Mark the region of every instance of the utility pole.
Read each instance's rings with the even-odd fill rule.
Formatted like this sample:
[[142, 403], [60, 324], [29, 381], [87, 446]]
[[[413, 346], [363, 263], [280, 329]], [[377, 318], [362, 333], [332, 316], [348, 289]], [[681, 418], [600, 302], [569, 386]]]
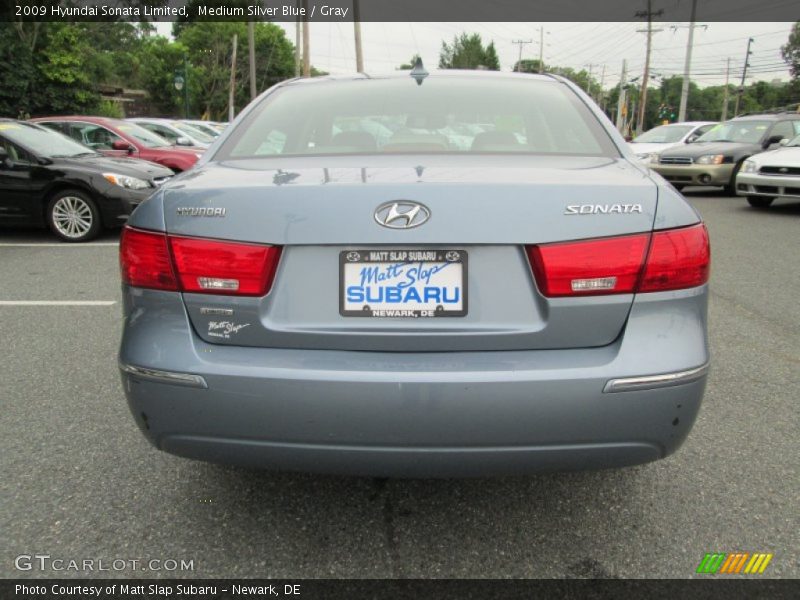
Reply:
[[517, 65], [517, 71], [520, 72], [522, 71], [522, 64], [521, 66], [523, 44], [527, 44], [532, 43], [532, 40], [512, 40], [512, 44], [519, 44], [519, 57]]
[[229, 91], [229, 106], [228, 115], [229, 123], [233, 121], [235, 114], [235, 79], [237, 55], [237, 47], [238, 37], [235, 33], [232, 40], [232, 54], [230, 78]]
[[740, 101], [743, 95], [746, 75], [749, 64], [749, 57], [751, 53], [750, 48], [755, 39], [749, 37], [742, 75], [741, 82], [740, 86], [737, 92], [737, 94], [734, 111], [734, 117], [738, 116], [739, 111]]
[[301, 0], [296, 0], [297, 14], [295, 24], [295, 77], [299, 77], [301, 73], [301, 55], [300, 51], [301, 43], [301, 25], [300, 8]]
[[361, 27], [359, 9], [359, 0], [352, 0], [355, 43], [356, 67], [357, 72], [362, 73], [364, 72], [363, 56], [362, 48]]
[[653, 30], [652, 25], [652, 20], [653, 16], [660, 16], [664, 13], [662, 8], [657, 11], [652, 11], [652, 0], [647, 0], [647, 11], [639, 11], [634, 15], [639, 18], [647, 17], [647, 30], [638, 30], [638, 32], [647, 32], [646, 55], [645, 64], [642, 85], [641, 83], [640, 103], [637, 120], [636, 130], [639, 134], [644, 127], [644, 122], [647, 94], [647, 89], [649, 81], [649, 70], [652, 40], [652, 33], [662, 31], [661, 29]]
[[540, 74], [544, 72], [543, 54], [544, 42], [544, 27], [540, 25], [540, 41], [539, 64], [539, 72]]
[[730, 62], [731, 60], [729, 56], [726, 60], [727, 63], [723, 105], [721, 117], [721, 121], [727, 120], [728, 106], [729, 85], [730, 67]]
[[310, 77], [310, 45], [309, 32], [308, 9], [308, 0], [302, 0], [303, 8], [303, 28], [302, 32], [303, 44], [303, 77]]
[[249, 68], [250, 90], [251, 101], [256, 98], [257, 92], [256, 76], [255, 53], [255, 23], [252, 21], [248, 21], [248, 38], [249, 60]]
[[[682, 122], [686, 120], [686, 116], [688, 103], [688, 98], [690, 82], [690, 74], [691, 60], [693, 48], [693, 39], [696, 15], [697, 0], [692, 0], [691, 19], [688, 29], [688, 36], [682, 85], [679, 111], [678, 116], [678, 121]], [[673, 30], [677, 30], [678, 26], [673, 26]], [[703, 25], [703, 29], [707, 29], [707, 25]]]
[[605, 97], [604, 86], [605, 74], [606, 70], [606, 66], [604, 63], [602, 66], [602, 71], [601, 75], [599, 95], [597, 100], [599, 104], [603, 104], [602, 108], [605, 110], [604, 101]]
[[622, 134], [624, 127], [625, 117], [627, 113], [626, 107], [627, 101], [626, 79], [627, 75], [627, 63], [625, 59], [623, 59], [622, 66], [622, 71], [619, 88], [616, 122], [616, 127]]

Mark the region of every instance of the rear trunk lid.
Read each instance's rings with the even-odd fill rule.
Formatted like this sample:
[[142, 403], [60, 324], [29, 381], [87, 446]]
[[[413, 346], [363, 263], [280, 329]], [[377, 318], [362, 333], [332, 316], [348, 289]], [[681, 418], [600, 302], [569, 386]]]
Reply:
[[[646, 232], [652, 229], [657, 201], [657, 188], [645, 171], [621, 159], [589, 157], [483, 156], [407, 156], [279, 158], [231, 161], [206, 165], [171, 183], [164, 196], [166, 229], [173, 235], [279, 245], [284, 248], [271, 291], [262, 298], [183, 293], [187, 309], [198, 336], [211, 343], [267, 347], [394, 351], [454, 351], [592, 347], [611, 343], [623, 328], [634, 295], [630, 294], [547, 299], [537, 288], [524, 246]], [[456, 251], [464, 258], [464, 304], [462, 314], [448, 318], [360, 318], [341, 314], [340, 265], [350, 253], [367, 251], [439, 252]], [[431, 212], [427, 223], [410, 229], [389, 229], [376, 222], [376, 210], [386, 202], [409, 201], [424, 205]]]

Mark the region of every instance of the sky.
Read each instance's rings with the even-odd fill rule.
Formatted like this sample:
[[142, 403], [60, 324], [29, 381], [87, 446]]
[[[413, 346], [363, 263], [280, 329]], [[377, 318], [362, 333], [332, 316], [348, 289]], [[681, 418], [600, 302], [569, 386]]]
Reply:
[[[494, 41], [503, 70], [511, 70], [519, 55], [519, 47], [514, 40], [532, 40], [522, 46], [523, 58], [538, 58], [540, 49], [540, 27], [544, 30], [544, 64], [589, 71], [608, 89], [619, 83], [623, 59], [627, 60], [628, 78], [642, 76], [645, 60], [646, 34], [640, 31], [647, 25], [638, 21], [605, 23], [592, 22], [546, 23], [390, 23], [366, 22], [361, 24], [365, 70], [374, 73], [392, 71], [418, 53], [429, 69], [437, 67], [442, 40], [450, 41], [461, 32], [478, 32], [486, 43]], [[747, 82], [790, 79], [789, 71], [780, 54], [780, 47], [787, 42], [793, 24], [785, 22], [725, 23], [721, 22], [703, 23], [698, 21], [694, 34], [691, 80], [701, 87], [724, 84], [726, 75], [726, 58], [731, 58], [731, 83], [738, 83], [741, 79], [748, 38], [753, 38]], [[317, 68], [335, 74], [355, 72], [355, 54], [352, 22], [330, 23], [315, 22], [310, 24], [311, 63]], [[688, 23], [654, 23], [653, 46], [650, 71], [659, 76], [682, 75], [688, 34]], [[295, 38], [295, 23], [279, 23], [293, 43]], [[159, 23], [159, 33], [168, 35], [171, 29], [170, 23]]]

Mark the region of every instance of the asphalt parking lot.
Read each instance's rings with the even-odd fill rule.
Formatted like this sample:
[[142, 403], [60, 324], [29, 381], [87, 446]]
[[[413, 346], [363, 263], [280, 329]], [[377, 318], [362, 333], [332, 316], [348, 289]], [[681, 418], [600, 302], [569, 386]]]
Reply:
[[[0, 498], [0, 577], [112, 576], [277, 577], [691, 577], [706, 552], [769, 552], [775, 555], [763, 577], [799, 577], [800, 523], [800, 418], [800, 279], [798, 275], [800, 202], [778, 201], [767, 212], [750, 209], [742, 199], [689, 190], [686, 195], [705, 217], [711, 234], [713, 259], [710, 317], [713, 363], [704, 403], [692, 434], [678, 454], [657, 463], [615, 471], [563, 473], [526, 477], [473, 480], [385, 480], [261, 472], [198, 463], [160, 453], [145, 443], [128, 412], [115, 365], [121, 322], [115, 233], [83, 247], [60, 244], [45, 232], [0, 230], [0, 408]], [[193, 571], [18, 571], [14, 565], [17, 555], [39, 553], [66, 560], [193, 560]]]

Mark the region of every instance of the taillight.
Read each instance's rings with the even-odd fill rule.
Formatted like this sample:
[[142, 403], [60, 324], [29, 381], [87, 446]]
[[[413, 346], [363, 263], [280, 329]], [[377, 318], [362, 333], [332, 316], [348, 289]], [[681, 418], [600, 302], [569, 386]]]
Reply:
[[172, 291], [178, 291], [178, 286], [171, 261], [165, 234], [134, 229], [126, 226], [122, 232], [120, 244], [120, 263], [122, 280], [131, 286]]
[[546, 244], [527, 247], [528, 256], [540, 291], [546, 296], [576, 296], [663, 291], [700, 286], [708, 281], [710, 258], [709, 242], [706, 227], [702, 224], [671, 230], [657, 231], [650, 234], [640, 234], [563, 243]]
[[282, 248], [274, 246], [175, 236], [154, 232], [138, 230], [125, 226], [120, 245], [120, 260], [123, 281], [132, 286], [173, 291], [216, 294], [258, 296], [266, 294], [271, 287]]
[[664, 291], [694, 287], [704, 284], [708, 281], [710, 266], [710, 247], [707, 229], [703, 223], [695, 226], [679, 229], [654, 232], [646, 265], [639, 288], [640, 292]]
[[280, 253], [279, 247], [204, 239], [168, 236], [182, 290], [188, 292], [258, 296], [264, 295], [272, 284]]

